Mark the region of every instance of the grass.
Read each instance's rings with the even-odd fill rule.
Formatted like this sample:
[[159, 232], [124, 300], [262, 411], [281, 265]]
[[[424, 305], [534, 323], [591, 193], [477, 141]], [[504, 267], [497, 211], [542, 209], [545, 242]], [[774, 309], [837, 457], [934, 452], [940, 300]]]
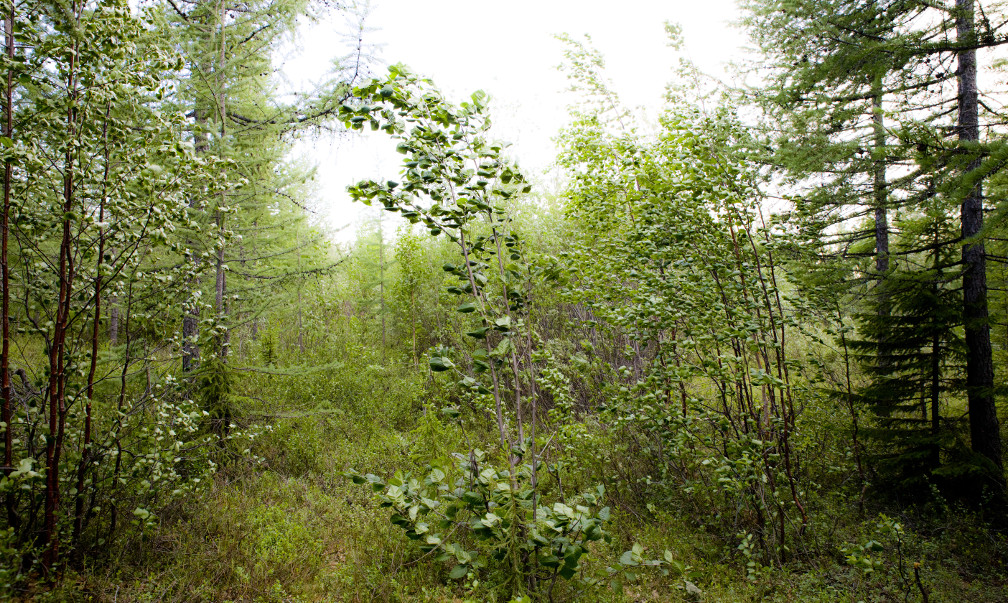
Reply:
[[[202, 492], [162, 511], [155, 529], [122, 541], [106, 558], [94, 558], [52, 590], [35, 588], [25, 600], [139, 602], [485, 601], [505, 601], [485, 585], [449, 580], [450, 563], [435, 561], [388, 521], [388, 511], [378, 506], [367, 489], [342, 476], [349, 468], [389, 476], [396, 470], [420, 472], [426, 464], [466, 447], [466, 437], [457, 426], [440, 420], [438, 390], [419, 370], [375, 356], [373, 348], [349, 341], [342, 361], [321, 372], [280, 367], [270, 373], [244, 372], [235, 380], [238, 421], [270, 425], [252, 444], [249, 455], [233, 455]], [[803, 549], [780, 567], [747, 566], [735, 535], [716, 533], [701, 511], [674, 496], [644, 504], [632, 487], [612, 488], [612, 543], [596, 543], [581, 563], [590, 570], [601, 572], [636, 541], [655, 557], [668, 548], [682, 572], [645, 574], [621, 591], [555, 589], [556, 601], [920, 601], [925, 591], [931, 601], [1008, 601], [1007, 542], [986, 528], [975, 513], [941, 506], [905, 510], [897, 517], [903, 528], [899, 546], [879, 533], [877, 509], [857, 517], [851, 497], [840, 494], [844, 482], [839, 479], [815, 497], [816, 513]], [[566, 462], [565, 491], [596, 483], [619, 463], [632, 472], [634, 460], [618, 458], [616, 435], [592, 419], [574, 429], [550, 460]], [[850, 565], [840, 548], [879, 541], [870, 573]], [[468, 433], [474, 441], [493, 441], [491, 424], [485, 433]], [[920, 587], [913, 577], [913, 563], [919, 563]]]

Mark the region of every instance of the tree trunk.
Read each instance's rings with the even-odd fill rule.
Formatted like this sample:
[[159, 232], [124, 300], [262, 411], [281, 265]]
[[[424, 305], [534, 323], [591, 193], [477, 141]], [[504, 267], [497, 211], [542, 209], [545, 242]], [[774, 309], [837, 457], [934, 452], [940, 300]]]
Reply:
[[[221, 0], [219, 7], [220, 44], [217, 69], [217, 94], [219, 130], [218, 152], [223, 159], [226, 152], [225, 145], [227, 133], [226, 122], [227, 111], [224, 87], [226, 52], [225, 25], [226, 13], [226, 4]], [[226, 285], [225, 266], [225, 247], [224, 243], [225, 233], [224, 225], [225, 221], [224, 212], [226, 204], [226, 193], [222, 190], [219, 196], [216, 216], [219, 238], [216, 259], [216, 314], [219, 322], [225, 320], [227, 310], [225, 304]], [[218, 355], [223, 361], [227, 356], [228, 332], [226, 326], [218, 341]]]
[[297, 265], [299, 284], [297, 288], [297, 308], [298, 336], [297, 336], [299, 352], [303, 354], [305, 350], [304, 348], [303, 331], [302, 304], [303, 304], [302, 291], [304, 284], [304, 279], [301, 267], [301, 250], [299, 234], [299, 227], [295, 228], [295, 246], [298, 254]]
[[120, 320], [117, 302], [118, 302], [117, 296], [112, 295], [109, 300], [109, 340], [111, 345], [114, 346], [118, 344], [119, 324]]
[[382, 343], [383, 351], [386, 346], [386, 317], [384, 289], [384, 236], [381, 218], [379, 218], [378, 226], [379, 232], [379, 247], [380, 295], [380, 307], [382, 327]]
[[[983, 204], [981, 182], [977, 183], [966, 195], [961, 207], [961, 232], [964, 243], [962, 254], [964, 269], [963, 277], [965, 338], [967, 349], [967, 394], [972, 449], [987, 458], [996, 466], [998, 482], [1003, 482], [1003, 471], [999, 425], [993, 394], [993, 366], [988, 317], [988, 306], [984, 244], [977, 238], [983, 226]], [[958, 50], [958, 139], [971, 146], [979, 142], [976, 50], [971, 48]], [[975, 39], [974, 0], [956, 0], [957, 42], [968, 43]], [[977, 157], [966, 166], [966, 174], [980, 168], [980, 161]], [[973, 153], [974, 149], [966, 148], [965, 152]]]
[[[116, 451], [112, 482], [114, 484], [118, 484], [121, 476], [123, 451], [121, 435], [122, 431], [128, 372], [130, 365], [130, 360], [132, 341], [130, 335], [130, 322], [132, 313], [133, 295], [133, 283], [131, 279], [128, 286], [124, 322], [124, 332], [125, 345], [123, 365], [120, 375], [120, 383], [115, 424], [113, 428], [113, 439]], [[117, 526], [119, 506], [116, 497], [112, 496], [110, 503], [110, 519], [107, 540], [112, 542]]]
[[[189, 373], [198, 367], [200, 355], [198, 339], [198, 326], [200, 318], [200, 309], [198, 303], [194, 303], [186, 312], [183, 317], [182, 332], [183, 337], [182, 348], [182, 369], [184, 373]], [[194, 110], [194, 149], [197, 155], [202, 155], [206, 153], [208, 144], [205, 132], [206, 116], [200, 107], [196, 106]], [[190, 291], [194, 291], [200, 287], [200, 279], [199, 275], [200, 265], [199, 254], [193, 249], [196, 242], [190, 239], [187, 243], [188, 248], [192, 250], [193, 276], [188, 283]], [[189, 209], [196, 209], [199, 205], [199, 201], [195, 195], [189, 199]]]
[[[12, 175], [12, 164], [9, 156], [4, 163], [4, 191], [2, 217], [0, 217], [0, 273], [2, 292], [2, 305], [0, 321], [2, 325], [2, 342], [0, 352], [0, 395], [2, 399], [0, 410], [0, 419], [4, 424], [4, 443], [3, 472], [6, 476], [13, 468], [13, 448], [10, 369], [9, 360], [10, 327], [9, 318], [10, 285], [8, 255], [9, 222]], [[9, 139], [13, 138], [12, 104], [13, 100], [13, 68], [8, 68], [6, 76], [3, 135]], [[14, 35], [13, 31], [14, 11], [14, 2], [12, 1], [4, 21], [5, 47], [8, 62], [12, 63], [14, 59]], [[13, 492], [4, 497], [9, 526], [17, 525]]]
[[886, 162], [884, 156], [886, 144], [886, 136], [882, 106], [881, 80], [877, 79], [873, 87], [873, 101], [872, 105], [873, 113], [874, 149], [873, 184], [875, 225], [876, 269], [880, 276], [889, 270], [889, 248], [887, 214], [887, 197]]
[[[224, 265], [224, 246], [222, 240], [218, 245], [215, 270], [216, 274], [215, 297], [215, 309], [218, 323], [216, 328], [223, 328], [222, 324], [226, 318], [225, 294], [226, 290], [226, 279]], [[228, 334], [226, 329], [220, 334], [217, 343], [217, 351], [220, 358], [225, 359], [227, 355]], [[223, 238], [224, 228], [224, 219], [220, 208], [217, 209], [217, 221], [219, 234]], [[223, 204], [223, 192], [219, 202]]]
[[[49, 380], [47, 392], [49, 416], [48, 436], [46, 442], [46, 483], [44, 501], [44, 523], [42, 541], [46, 548], [43, 558], [43, 567], [48, 572], [54, 568], [59, 556], [59, 536], [55, 527], [60, 505], [60, 484], [59, 471], [65, 431], [66, 408], [66, 370], [65, 343], [70, 315], [75, 268], [72, 247], [71, 220], [75, 197], [75, 151], [73, 145], [68, 144], [64, 157], [63, 178], [63, 204], [62, 235], [57, 277], [59, 285], [59, 294], [53, 333], [49, 354]], [[79, 44], [75, 42], [67, 77], [67, 90], [68, 100], [66, 134], [68, 143], [76, 138], [78, 113], [77, 108], [78, 95], [76, 73]], [[71, 18], [77, 19], [79, 8], [75, 3], [71, 8]]]
[[[880, 297], [877, 309], [878, 316], [883, 319], [888, 319], [891, 315], [891, 305], [888, 291], [883, 282], [890, 266], [887, 214], [887, 203], [888, 193], [887, 188], [885, 151], [886, 143], [883, 109], [883, 98], [881, 78], [876, 78], [873, 83], [872, 90], [873, 154], [873, 192], [877, 283], [877, 292]], [[878, 364], [882, 367], [889, 367], [891, 362], [888, 333], [883, 333], [877, 344]]]
[[[80, 537], [84, 512], [84, 487], [87, 470], [91, 462], [92, 416], [92, 404], [96, 371], [101, 311], [102, 279], [102, 268], [105, 246], [105, 233], [100, 229], [96, 272], [94, 282], [94, 305], [90, 357], [86, 388], [85, 425], [81, 455], [78, 466], [75, 499], [74, 524], [71, 543], [76, 544]], [[110, 157], [108, 142], [108, 124], [111, 104], [107, 108], [103, 125], [104, 160], [103, 189], [99, 205], [99, 223], [103, 224], [105, 220], [105, 206], [109, 179]]]

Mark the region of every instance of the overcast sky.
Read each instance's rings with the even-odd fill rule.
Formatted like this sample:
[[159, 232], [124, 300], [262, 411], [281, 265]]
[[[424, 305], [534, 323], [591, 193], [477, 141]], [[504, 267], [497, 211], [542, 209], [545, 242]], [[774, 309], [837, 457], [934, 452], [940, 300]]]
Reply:
[[[386, 64], [401, 62], [431, 79], [455, 102], [465, 99], [478, 88], [491, 95], [495, 137], [513, 143], [510, 152], [530, 176], [547, 170], [556, 151], [552, 139], [566, 123], [566, 107], [572, 101], [565, 75], [557, 69], [563, 58], [563, 44], [553, 36], [565, 32], [576, 38], [588, 33], [605, 58], [608, 75], [626, 105], [657, 113], [675, 58], [666, 46], [665, 21], [682, 25], [686, 53], [704, 72], [721, 77], [726, 62], [740, 58], [744, 37], [730, 25], [738, 16], [735, 0], [614, 0], [510, 0], [502, 3], [477, 0], [372, 0], [366, 23], [365, 44], [377, 49], [377, 57]], [[363, 178], [395, 178], [401, 156], [394, 152], [394, 144], [382, 134], [353, 138], [324, 136], [298, 145], [295, 153], [319, 168], [317, 209], [333, 229], [340, 229], [337, 240], [352, 240], [364, 211], [349, 200], [345, 187]], [[343, 16], [334, 16], [318, 24], [303, 23], [296, 47], [289, 50], [282, 69], [293, 87], [306, 90], [319, 82], [335, 59], [348, 51], [343, 38], [349, 28]]]

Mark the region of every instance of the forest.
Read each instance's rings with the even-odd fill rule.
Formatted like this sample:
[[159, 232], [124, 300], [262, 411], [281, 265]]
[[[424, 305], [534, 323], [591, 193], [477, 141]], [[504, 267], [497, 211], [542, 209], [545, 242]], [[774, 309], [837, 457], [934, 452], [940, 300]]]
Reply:
[[[591, 38], [558, 34], [572, 101], [555, 149], [556, 179], [526, 171], [492, 126], [494, 99], [480, 90], [456, 99], [400, 57], [379, 61], [368, 50], [369, 26], [358, 3], [322, 0], [3, 0], [0, 113], [3, 201], [0, 217], [0, 435], [0, 600], [69, 602], [564, 601], [1008, 601], [1008, 496], [1003, 425], [1008, 407], [1008, 9], [986, 0], [739, 0], [740, 28], [752, 49], [743, 86], [708, 78], [688, 57], [679, 25], [664, 24], [677, 69], [668, 74], [661, 115], [650, 121], [622, 101]], [[368, 217], [347, 243], [318, 219], [317, 165], [293, 158], [292, 148], [322, 135], [378, 137], [399, 158], [398, 168], [346, 189]], [[291, 94], [274, 65], [303, 22], [342, 15], [351, 50], [313, 91]]]

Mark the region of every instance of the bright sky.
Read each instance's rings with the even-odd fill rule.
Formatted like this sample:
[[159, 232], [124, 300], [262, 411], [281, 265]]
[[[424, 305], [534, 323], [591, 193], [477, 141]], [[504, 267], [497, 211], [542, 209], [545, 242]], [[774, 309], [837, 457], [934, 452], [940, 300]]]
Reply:
[[[364, 43], [378, 48], [377, 57], [386, 64], [401, 62], [432, 80], [456, 103], [479, 88], [491, 95], [495, 138], [513, 143], [510, 152], [530, 177], [547, 171], [555, 154], [553, 138], [567, 122], [567, 106], [572, 100], [565, 75], [557, 69], [563, 58], [563, 44], [553, 37], [562, 32], [577, 38], [587, 33], [606, 59], [607, 74], [626, 105], [643, 107], [650, 115], [657, 112], [676, 57], [666, 46], [665, 21], [682, 25], [687, 55], [705, 72], [723, 78], [725, 62], [740, 58], [744, 36], [729, 24], [739, 17], [734, 0], [665, 0], [509, 0], [503, 3], [480, 0], [372, 0]], [[318, 210], [333, 229], [339, 229], [336, 240], [352, 240], [365, 210], [349, 200], [345, 187], [364, 178], [395, 178], [401, 158], [388, 137], [379, 133], [353, 137], [324, 135], [298, 145], [296, 153], [318, 168]], [[296, 48], [284, 65], [284, 72], [295, 88], [310, 89], [323, 78], [333, 60], [348, 52], [343, 40], [348, 27], [341, 15], [324, 22], [304, 25]]]

